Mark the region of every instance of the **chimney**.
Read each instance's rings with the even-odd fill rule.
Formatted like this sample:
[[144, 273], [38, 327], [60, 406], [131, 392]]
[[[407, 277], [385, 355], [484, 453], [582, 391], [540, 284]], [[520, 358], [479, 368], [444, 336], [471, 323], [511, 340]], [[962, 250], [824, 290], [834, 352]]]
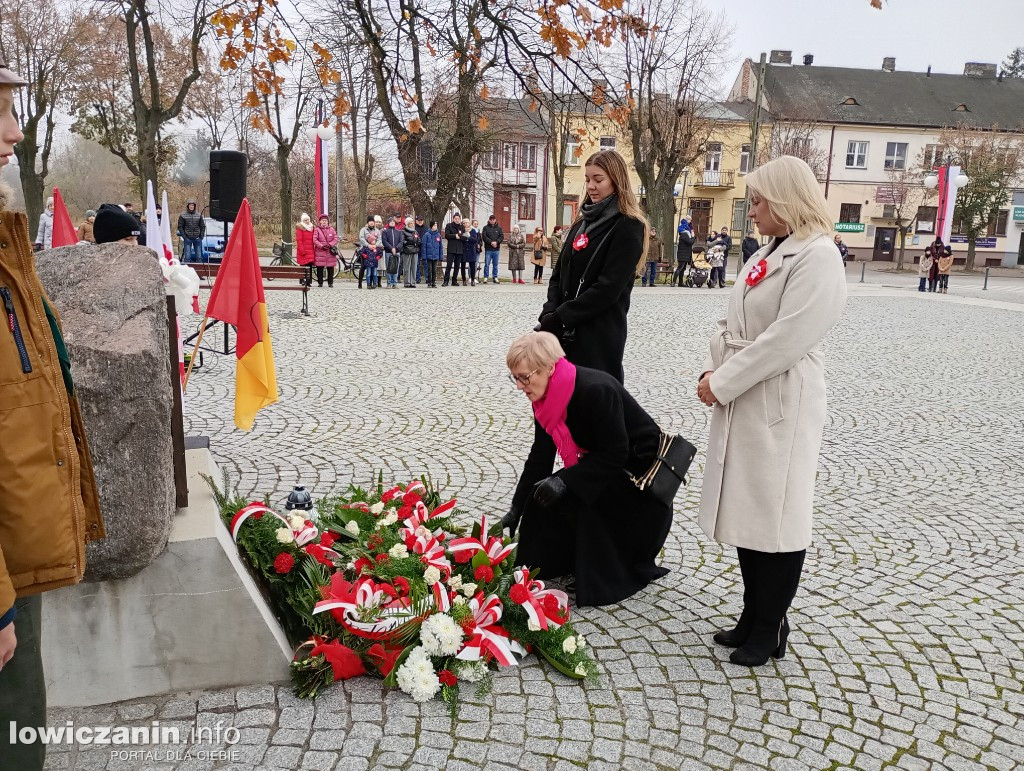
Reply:
[[814, 60], [814, 56], [811, 54], [805, 54], [803, 57], [803, 62], [804, 66], [811, 66]]
[[882, 71], [887, 72], [895, 72], [895, 57], [884, 57], [882, 65]]
[[769, 63], [777, 65], [792, 65], [792, 51], [784, 50], [771, 50]]
[[970, 77], [988, 79], [996, 79], [998, 67], [995, 63], [989, 63], [969, 62], [965, 64], [964, 75]]

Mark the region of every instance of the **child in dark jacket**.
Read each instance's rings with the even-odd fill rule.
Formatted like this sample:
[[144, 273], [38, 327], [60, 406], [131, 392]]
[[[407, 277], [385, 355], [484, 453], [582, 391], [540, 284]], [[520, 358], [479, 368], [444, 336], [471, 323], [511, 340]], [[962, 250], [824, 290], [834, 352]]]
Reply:
[[377, 243], [377, 236], [375, 232], [371, 232], [366, 235], [367, 245], [362, 247], [358, 250], [358, 256], [362, 258], [365, 274], [365, 278], [368, 289], [377, 288], [378, 284], [377, 280], [378, 276], [378, 264], [383, 255], [383, 250]]
[[443, 257], [443, 235], [439, 230], [436, 221], [431, 221], [429, 230], [424, 235], [422, 239], [422, 251], [426, 265], [425, 274], [428, 287], [437, 288], [436, 281], [437, 264]]

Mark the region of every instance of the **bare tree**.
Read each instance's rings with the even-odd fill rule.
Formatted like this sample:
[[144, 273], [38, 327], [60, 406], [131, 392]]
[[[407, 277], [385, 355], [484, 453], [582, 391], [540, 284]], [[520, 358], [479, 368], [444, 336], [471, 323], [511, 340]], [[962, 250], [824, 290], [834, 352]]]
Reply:
[[83, 75], [87, 85], [79, 97], [78, 119], [73, 130], [98, 141], [121, 159], [144, 188], [144, 180], [157, 180], [172, 159], [168, 154], [167, 138], [161, 136], [163, 127], [181, 118], [191, 88], [202, 75], [203, 41], [209, 30], [207, 0], [164, 0], [113, 0], [107, 0], [108, 15], [89, 19], [105, 50], [96, 54]]
[[760, 147], [758, 165], [785, 155], [793, 156], [804, 160], [810, 167], [819, 181], [825, 178], [828, 160], [828, 152], [816, 141], [816, 137], [822, 126], [812, 118], [777, 114], [774, 118], [771, 132], [767, 142]]
[[885, 169], [886, 182], [879, 189], [879, 195], [883, 203], [893, 206], [893, 218], [900, 236], [900, 241], [896, 269], [902, 272], [904, 265], [906, 239], [914, 230], [918, 220], [919, 209], [933, 193], [923, 185], [923, 176], [924, 154], [920, 153], [913, 164], [907, 164], [902, 168], [893, 167]]
[[1008, 204], [1012, 192], [1024, 174], [1024, 140], [1019, 136], [1008, 135], [995, 126], [985, 129], [961, 125], [941, 131], [940, 142], [954, 162], [969, 178], [969, 185], [957, 190], [955, 217], [960, 223], [961, 234], [967, 237], [968, 247], [965, 270], [974, 271], [978, 236], [993, 228], [1000, 209]]
[[74, 83], [75, 72], [88, 54], [86, 20], [75, 18], [63, 11], [51, 0], [26, 3], [19, 0], [0, 0], [0, 58], [28, 80], [29, 86], [16, 90], [14, 112], [25, 138], [14, 147], [27, 213], [33, 238], [42, 211], [56, 125], [55, 112], [60, 107], [67, 108]]

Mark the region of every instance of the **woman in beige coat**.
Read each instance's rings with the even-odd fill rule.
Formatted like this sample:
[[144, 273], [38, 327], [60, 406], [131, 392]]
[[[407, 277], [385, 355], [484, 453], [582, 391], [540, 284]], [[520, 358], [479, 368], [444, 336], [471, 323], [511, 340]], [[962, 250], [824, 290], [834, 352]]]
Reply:
[[717, 643], [737, 648], [730, 658], [734, 663], [755, 666], [784, 655], [789, 628], [786, 614], [798, 588], [806, 549], [811, 542], [814, 484], [826, 412], [826, 392], [821, 340], [840, 317], [846, 300], [845, 276], [830, 235], [832, 225], [823, 195], [811, 170], [804, 161], [786, 155], [762, 166], [746, 178], [751, 197], [750, 217], [762, 235], [774, 237], [745, 263], [731, 294], [726, 318], [720, 320], [698, 388], [698, 397], [713, 410], [698, 522], [706, 534], [720, 542], [737, 547], [744, 588], [744, 608], [735, 628], [714, 635]]

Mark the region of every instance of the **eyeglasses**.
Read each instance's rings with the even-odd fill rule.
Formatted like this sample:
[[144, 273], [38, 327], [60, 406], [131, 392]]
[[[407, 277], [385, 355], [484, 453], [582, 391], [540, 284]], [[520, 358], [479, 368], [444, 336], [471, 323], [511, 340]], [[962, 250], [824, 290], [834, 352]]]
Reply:
[[524, 375], [514, 375], [511, 373], [508, 374], [509, 381], [514, 385], [518, 384], [524, 386], [528, 385], [533, 375], [540, 371], [536, 369]]

